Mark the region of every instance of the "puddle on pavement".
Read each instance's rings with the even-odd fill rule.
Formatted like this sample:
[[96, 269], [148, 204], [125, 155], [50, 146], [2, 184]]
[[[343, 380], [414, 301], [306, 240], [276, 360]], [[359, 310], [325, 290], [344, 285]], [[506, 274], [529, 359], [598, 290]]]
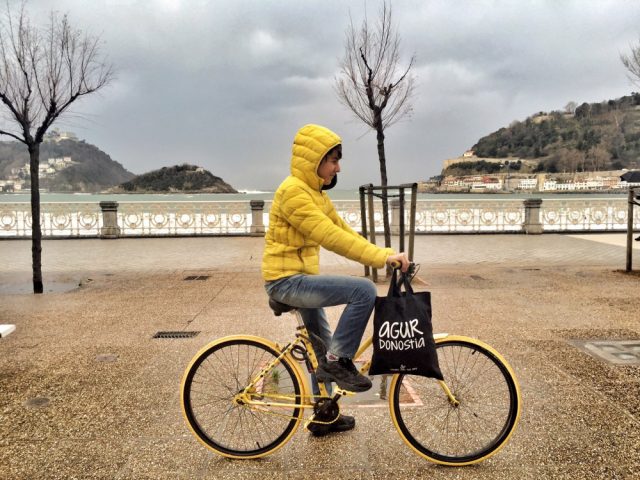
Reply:
[[[31, 280], [23, 280], [14, 282], [3, 280], [0, 284], [0, 294], [33, 294], [33, 284]], [[80, 288], [80, 280], [75, 280], [71, 279], [65, 280], [59, 280], [47, 281], [45, 278], [44, 283], [44, 293], [65, 293]], [[84, 285], [85, 281], [82, 282]]]

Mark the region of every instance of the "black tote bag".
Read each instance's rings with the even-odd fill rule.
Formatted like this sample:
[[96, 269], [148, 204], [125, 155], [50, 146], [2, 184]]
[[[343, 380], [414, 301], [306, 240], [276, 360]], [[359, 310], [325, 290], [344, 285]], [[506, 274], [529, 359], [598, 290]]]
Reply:
[[[388, 294], [384, 297], [377, 297], [375, 302], [373, 348], [372, 362], [369, 371], [371, 375], [400, 373], [430, 377], [443, 380], [443, 376], [439, 368], [431, 320], [431, 303], [430, 292], [414, 292], [406, 275], [402, 274], [398, 282], [396, 270], [394, 269]], [[406, 291], [401, 291], [401, 284]]]

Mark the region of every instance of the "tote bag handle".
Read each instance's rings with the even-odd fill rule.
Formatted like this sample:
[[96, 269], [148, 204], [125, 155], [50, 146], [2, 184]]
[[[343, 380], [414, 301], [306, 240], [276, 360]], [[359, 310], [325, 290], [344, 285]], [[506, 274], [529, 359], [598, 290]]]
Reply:
[[405, 292], [408, 294], [413, 295], [414, 293], [410, 283], [409, 276], [403, 273], [400, 274], [400, 278], [398, 280], [397, 273], [398, 269], [393, 269], [389, 289], [387, 296], [388, 298], [397, 297], [401, 297], [402, 295], [401, 287], [404, 285]]

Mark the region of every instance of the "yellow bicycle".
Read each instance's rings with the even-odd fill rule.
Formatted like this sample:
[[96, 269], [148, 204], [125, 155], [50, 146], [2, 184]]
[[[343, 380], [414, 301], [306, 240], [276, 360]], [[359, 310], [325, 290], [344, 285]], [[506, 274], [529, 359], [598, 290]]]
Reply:
[[[299, 313], [294, 308], [271, 300], [270, 305], [277, 316], [289, 311], [296, 316], [298, 323], [295, 339], [284, 346], [257, 336], [240, 335], [224, 337], [209, 343], [196, 354], [185, 371], [181, 389], [181, 402], [184, 416], [191, 431], [203, 445], [220, 455], [238, 459], [258, 458], [273, 453], [291, 439], [301, 422], [331, 423], [339, 417], [339, 398], [353, 393], [336, 388], [330, 396], [324, 384], [320, 384], [320, 396], [312, 395], [307, 375], [303, 373], [303, 365], [311, 374], [318, 366], [316, 354], [322, 347], [317, 338], [310, 338]], [[430, 461], [443, 465], [460, 466], [481, 462], [496, 453], [508, 442], [519, 420], [521, 409], [520, 391], [513, 370], [502, 356], [490, 346], [476, 339], [443, 333], [434, 335], [443, 381], [417, 376], [398, 374], [392, 377], [388, 398], [392, 420], [404, 442], [418, 454]], [[373, 342], [369, 337], [360, 347], [354, 359], [358, 360]], [[360, 369], [365, 375], [370, 364], [368, 360]]]

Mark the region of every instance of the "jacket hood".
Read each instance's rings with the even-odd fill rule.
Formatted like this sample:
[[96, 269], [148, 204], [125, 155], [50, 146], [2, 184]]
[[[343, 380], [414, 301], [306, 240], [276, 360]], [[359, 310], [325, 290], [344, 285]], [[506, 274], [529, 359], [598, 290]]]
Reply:
[[318, 125], [308, 124], [301, 128], [297, 133], [294, 139], [292, 151], [291, 168], [291, 175], [303, 181], [312, 188], [318, 191], [322, 190], [324, 181], [318, 176], [317, 171], [320, 162], [329, 150], [342, 143], [341, 139], [337, 134], [326, 128]]

